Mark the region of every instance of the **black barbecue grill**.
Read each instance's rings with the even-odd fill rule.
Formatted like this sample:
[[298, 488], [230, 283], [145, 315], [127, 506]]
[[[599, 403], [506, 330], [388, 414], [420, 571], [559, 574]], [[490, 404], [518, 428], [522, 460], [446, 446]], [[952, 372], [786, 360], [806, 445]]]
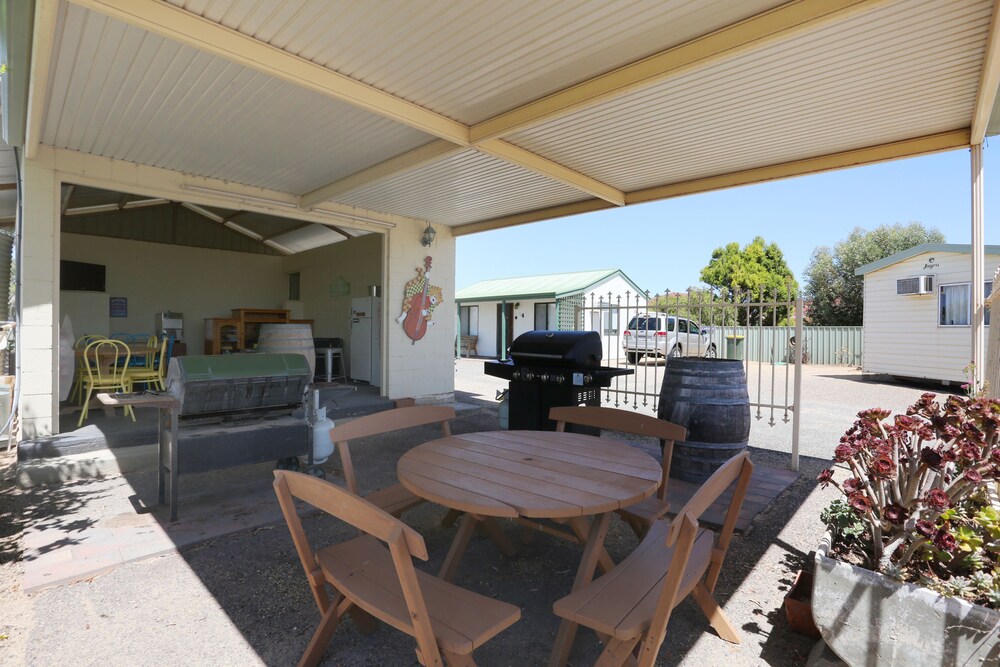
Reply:
[[[614, 377], [631, 374], [634, 370], [601, 366], [603, 356], [601, 336], [595, 331], [531, 331], [518, 336], [510, 346], [510, 361], [486, 361], [485, 374], [509, 380], [509, 428], [516, 430], [555, 430], [555, 422], [547, 418], [550, 408], [581, 405], [600, 406], [600, 389], [609, 386]], [[595, 429], [570, 425], [569, 431], [594, 433]]]
[[291, 414], [303, 405], [303, 397], [312, 377], [306, 358], [300, 354], [236, 354], [230, 355], [182, 356], [171, 359], [167, 375], [167, 392], [174, 400], [170, 410], [161, 410], [160, 431], [160, 501], [164, 502], [164, 481], [169, 483], [170, 520], [177, 518], [178, 475], [224, 468], [239, 465], [287, 459], [307, 454], [311, 446], [305, 422]]

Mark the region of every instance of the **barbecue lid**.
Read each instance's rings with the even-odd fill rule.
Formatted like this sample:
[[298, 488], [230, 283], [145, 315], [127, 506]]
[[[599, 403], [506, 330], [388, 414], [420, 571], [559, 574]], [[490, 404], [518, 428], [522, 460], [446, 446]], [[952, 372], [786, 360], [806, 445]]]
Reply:
[[538, 330], [523, 333], [513, 341], [510, 348], [510, 356], [516, 365], [568, 365], [592, 368], [598, 367], [603, 357], [602, 339], [597, 331], [553, 331]]

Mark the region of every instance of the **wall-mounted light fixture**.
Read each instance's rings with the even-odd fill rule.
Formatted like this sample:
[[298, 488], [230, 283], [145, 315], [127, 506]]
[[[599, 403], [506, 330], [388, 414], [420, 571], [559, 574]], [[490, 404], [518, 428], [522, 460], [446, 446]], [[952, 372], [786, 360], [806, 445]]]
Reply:
[[423, 232], [421, 239], [421, 244], [426, 247], [429, 247], [433, 242], [436, 235], [436, 232], [429, 223]]

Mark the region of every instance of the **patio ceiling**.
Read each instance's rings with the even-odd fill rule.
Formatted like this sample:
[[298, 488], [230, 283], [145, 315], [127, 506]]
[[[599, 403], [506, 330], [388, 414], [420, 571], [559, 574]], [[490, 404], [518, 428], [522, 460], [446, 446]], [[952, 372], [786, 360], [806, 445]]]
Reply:
[[540, 3], [524, 0], [500, 3], [382, 2], [311, 2], [307, 0], [75, 0], [37, 4], [26, 151], [30, 158], [43, 145], [276, 192], [303, 210], [334, 205], [431, 221], [458, 234], [841, 167], [962, 147], [981, 142], [992, 116], [999, 77], [995, 0], [752, 0]]

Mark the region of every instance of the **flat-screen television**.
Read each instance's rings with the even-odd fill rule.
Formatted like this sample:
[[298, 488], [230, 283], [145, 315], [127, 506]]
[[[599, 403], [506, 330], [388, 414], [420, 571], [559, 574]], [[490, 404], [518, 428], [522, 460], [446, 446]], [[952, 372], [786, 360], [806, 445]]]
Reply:
[[102, 265], [66, 260], [60, 260], [60, 289], [66, 291], [83, 291], [106, 292], [106, 266]]

